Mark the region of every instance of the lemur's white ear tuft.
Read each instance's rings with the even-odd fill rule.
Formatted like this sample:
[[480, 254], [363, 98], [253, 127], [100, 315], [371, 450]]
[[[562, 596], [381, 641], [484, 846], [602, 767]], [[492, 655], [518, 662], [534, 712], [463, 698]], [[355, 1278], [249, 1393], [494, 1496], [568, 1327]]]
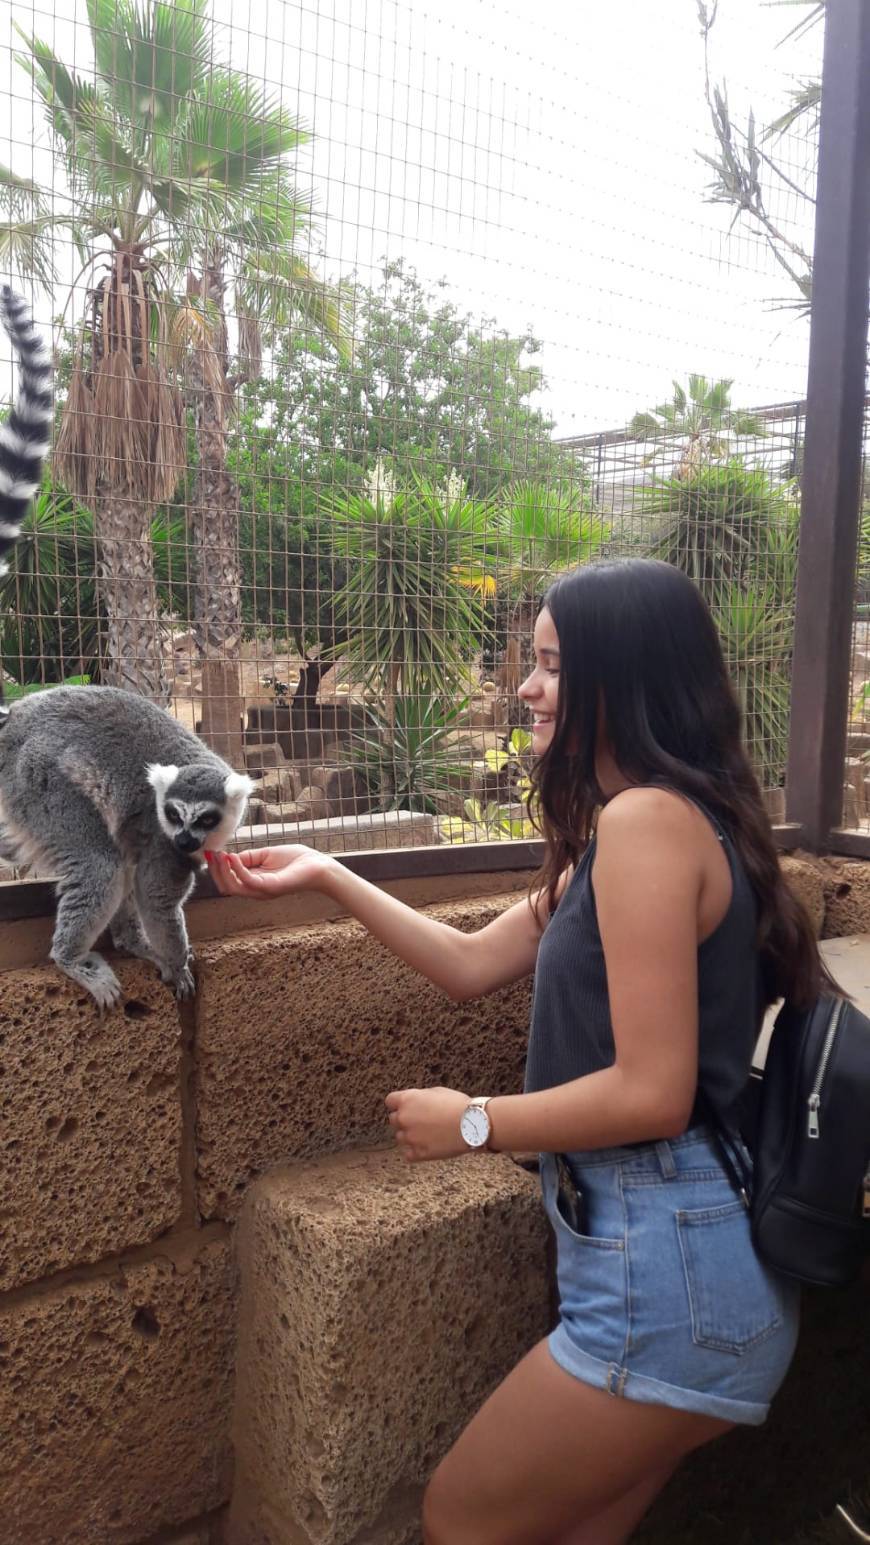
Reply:
[[171, 764], [155, 764], [146, 765], [146, 775], [148, 781], [158, 795], [164, 797], [179, 774], [179, 768]]
[[247, 775], [231, 772], [225, 780], [224, 791], [226, 799], [237, 799], [248, 798], [254, 789], [254, 783]]

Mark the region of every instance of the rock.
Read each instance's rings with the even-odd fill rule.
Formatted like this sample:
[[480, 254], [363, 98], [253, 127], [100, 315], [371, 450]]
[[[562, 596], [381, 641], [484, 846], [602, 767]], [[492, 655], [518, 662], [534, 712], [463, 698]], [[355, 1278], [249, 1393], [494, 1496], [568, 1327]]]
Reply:
[[296, 802], [297, 808], [301, 818], [312, 820], [327, 818], [331, 812], [329, 802], [325, 797], [321, 788], [314, 786], [310, 786], [301, 790]]
[[284, 768], [288, 766], [282, 747], [274, 742], [257, 745], [245, 745], [245, 760], [246, 768], [249, 773], [262, 772], [268, 769]]
[[263, 799], [276, 803], [286, 803], [296, 799], [301, 783], [298, 773], [288, 764], [282, 764], [271, 771], [262, 781], [261, 790]]

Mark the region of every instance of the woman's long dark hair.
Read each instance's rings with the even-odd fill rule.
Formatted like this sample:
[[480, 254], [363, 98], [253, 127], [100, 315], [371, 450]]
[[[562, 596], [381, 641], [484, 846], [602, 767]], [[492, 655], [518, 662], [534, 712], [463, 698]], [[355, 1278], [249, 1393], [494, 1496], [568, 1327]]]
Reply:
[[823, 964], [809, 916], [784, 881], [759, 787], [741, 738], [741, 716], [709, 608], [696, 586], [679, 570], [656, 560], [601, 561], [576, 569], [555, 582], [544, 598], [559, 639], [560, 669], [558, 708], [552, 741], [533, 771], [532, 786], [548, 851], [539, 881], [554, 908], [558, 881], [567, 866], [576, 863], [591, 838], [596, 812], [605, 799], [595, 774], [600, 712], [615, 761], [624, 776], [635, 783], [666, 785], [699, 801], [725, 826], [741, 858], [757, 899], [764, 994], [769, 1004], [784, 995], [802, 1007], [832, 983]]

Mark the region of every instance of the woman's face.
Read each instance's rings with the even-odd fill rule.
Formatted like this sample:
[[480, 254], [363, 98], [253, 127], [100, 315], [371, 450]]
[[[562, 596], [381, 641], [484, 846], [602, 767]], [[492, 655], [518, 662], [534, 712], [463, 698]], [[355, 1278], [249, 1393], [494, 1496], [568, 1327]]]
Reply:
[[552, 617], [548, 609], [543, 607], [538, 616], [534, 631], [535, 667], [518, 689], [518, 695], [529, 707], [532, 713], [532, 751], [537, 756], [541, 756], [550, 744], [553, 736], [557, 712], [560, 668], [559, 643]]

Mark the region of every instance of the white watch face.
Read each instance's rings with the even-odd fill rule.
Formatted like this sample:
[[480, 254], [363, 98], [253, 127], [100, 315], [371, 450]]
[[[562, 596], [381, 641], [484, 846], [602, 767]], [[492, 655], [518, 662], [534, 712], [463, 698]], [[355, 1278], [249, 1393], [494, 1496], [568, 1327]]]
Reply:
[[475, 1148], [484, 1146], [489, 1139], [490, 1131], [490, 1122], [486, 1111], [477, 1106], [471, 1106], [466, 1109], [461, 1118], [460, 1125], [461, 1136], [468, 1145]]

